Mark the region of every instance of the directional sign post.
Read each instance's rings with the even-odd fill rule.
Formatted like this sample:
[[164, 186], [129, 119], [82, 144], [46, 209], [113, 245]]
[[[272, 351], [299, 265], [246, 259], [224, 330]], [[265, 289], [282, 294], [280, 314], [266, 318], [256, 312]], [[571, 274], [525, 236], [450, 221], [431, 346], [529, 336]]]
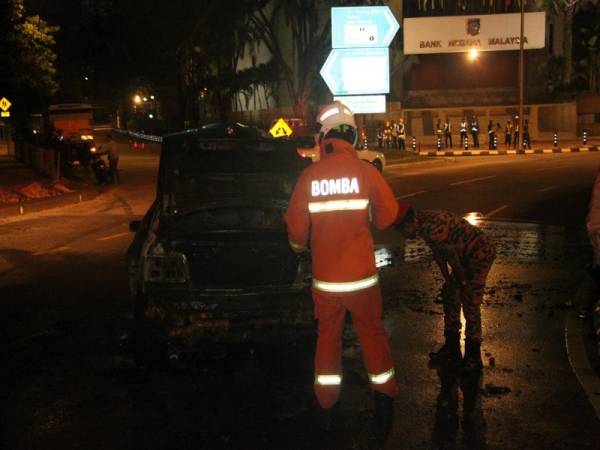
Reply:
[[334, 7], [331, 9], [332, 31], [332, 48], [380, 47], [388, 47], [399, 29], [399, 25], [389, 7], [383, 6], [379, 7]]
[[320, 72], [333, 95], [348, 95], [389, 93], [389, 48], [347, 48], [345, 49], [333, 49], [330, 54]]
[[357, 96], [334, 96], [334, 101], [340, 101], [350, 108], [354, 113], [369, 114], [384, 113], [386, 110], [386, 95], [359, 95]]
[[[399, 28], [399, 24], [390, 10], [387, 6], [367, 7], [335, 7], [331, 9], [332, 31], [332, 49], [320, 72], [327, 85], [334, 96], [356, 96], [378, 94], [386, 94], [390, 92], [389, 46]], [[379, 110], [381, 106], [375, 106], [372, 100], [362, 102], [355, 97], [350, 100], [357, 109], [353, 109], [353, 113], [364, 113], [371, 112], [375, 109]], [[338, 98], [343, 102], [345, 97]]]

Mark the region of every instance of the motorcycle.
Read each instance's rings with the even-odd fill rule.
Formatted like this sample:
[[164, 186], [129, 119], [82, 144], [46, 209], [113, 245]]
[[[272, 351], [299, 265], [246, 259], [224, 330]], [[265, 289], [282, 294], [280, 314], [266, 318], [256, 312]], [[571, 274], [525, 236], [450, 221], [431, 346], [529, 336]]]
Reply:
[[107, 184], [108, 172], [106, 164], [103, 158], [98, 154], [92, 154], [91, 158], [90, 165], [94, 174], [98, 185]]

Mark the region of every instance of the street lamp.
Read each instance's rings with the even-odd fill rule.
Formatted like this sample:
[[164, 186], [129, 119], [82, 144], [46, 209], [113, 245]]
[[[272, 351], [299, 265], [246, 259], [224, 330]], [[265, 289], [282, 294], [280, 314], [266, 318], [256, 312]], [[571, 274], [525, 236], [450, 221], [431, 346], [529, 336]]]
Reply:
[[479, 50], [475, 49], [471, 49], [468, 53], [468, 57], [470, 61], [475, 61], [479, 56]]
[[133, 97], [133, 101], [136, 105], [141, 103], [142, 101], [142, 99], [140, 95], [136, 95]]

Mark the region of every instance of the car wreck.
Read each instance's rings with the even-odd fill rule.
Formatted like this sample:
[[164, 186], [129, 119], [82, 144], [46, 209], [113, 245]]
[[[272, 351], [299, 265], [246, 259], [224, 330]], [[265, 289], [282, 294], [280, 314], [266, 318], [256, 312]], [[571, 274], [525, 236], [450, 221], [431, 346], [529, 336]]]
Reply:
[[299, 156], [291, 143], [264, 137], [257, 130], [238, 124], [229, 125], [213, 124], [197, 129], [167, 136], [163, 140], [159, 169], [156, 198], [141, 221], [131, 222], [130, 229], [136, 233], [127, 253], [130, 289], [137, 334], [146, 342], [157, 340], [188, 344], [200, 341], [230, 343], [291, 337], [314, 328], [310, 295], [310, 257], [295, 255], [289, 247], [283, 216], [296, 179], [308, 162]]

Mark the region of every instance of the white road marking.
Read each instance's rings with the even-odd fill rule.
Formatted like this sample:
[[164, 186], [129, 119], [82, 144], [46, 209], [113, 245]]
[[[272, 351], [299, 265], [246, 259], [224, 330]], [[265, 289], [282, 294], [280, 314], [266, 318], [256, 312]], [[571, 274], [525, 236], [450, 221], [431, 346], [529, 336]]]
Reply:
[[466, 180], [458, 181], [459, 182], [450, 183], [450, 186], [455, 186], [470, 183], [489, 179], [496, 178], [496, 175], [492, 175], [494, 176], [480, 177]]
[[50, 254], [63, 252], [63, 251], [71, 249], [71, 247], [67, 246], [62, 246], [54, 249], [33, 253], [33, 256], [38, 256]]
[[412, 193], [406, 194], [396, 197], [396, 199], [400, 199], [412, 197], [428, 192], [424, 190], [420, 190], [422, 191], [417, 191]]
[[124, 232], [120, 233], [104, 237], [96, 239], [99, 241], [104, 241], [114, 239], [125, 236], [131, 235], [133, 233], [129, 232]]
[[509, 205], [503, 205], [491, 211], [484, 215], [485, 218], [487, 218], [491, 217], [509, 207], [507, 206]]
[[561, 166], [555, 166], [529, 170], [522, 172], [525, 174], [536, 172], [545, 171], [559, 169], [567, 167], [563, 165]]
[[556, 189], [557, 189], [561, 186], [555, 185], [553, 186], [551, 186], [541, 189], [538, 190], [539, 193], [547, 192]]

